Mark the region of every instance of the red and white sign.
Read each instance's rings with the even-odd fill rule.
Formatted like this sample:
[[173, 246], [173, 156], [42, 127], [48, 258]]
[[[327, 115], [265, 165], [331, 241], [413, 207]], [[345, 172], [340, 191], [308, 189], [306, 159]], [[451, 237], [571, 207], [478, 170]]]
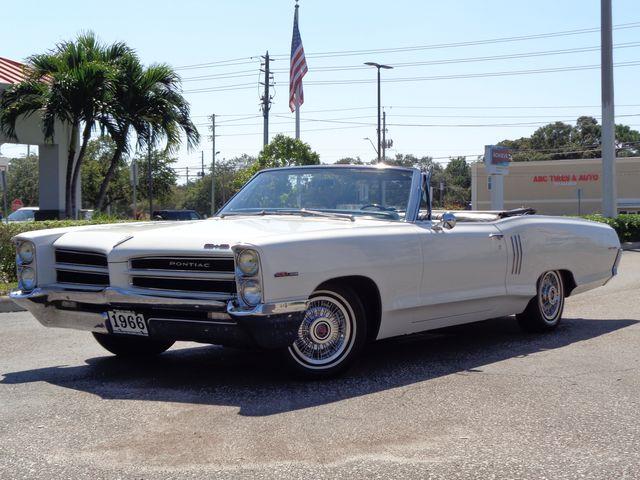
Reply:
[[11, 207], [12, 211], [15, 211], [19, 209], [24, 207], [24, 205], [22, 201], [20, 199], [16, 198], [11, 203]]
[[486, 171], [490, 175], [503, 175], [508, 174], [508, 168], [512, 158], [512, 152], [510, 148], [499, 146], [491, 145], [489, 146], [485, 146], [485, 155], [484, 159]]

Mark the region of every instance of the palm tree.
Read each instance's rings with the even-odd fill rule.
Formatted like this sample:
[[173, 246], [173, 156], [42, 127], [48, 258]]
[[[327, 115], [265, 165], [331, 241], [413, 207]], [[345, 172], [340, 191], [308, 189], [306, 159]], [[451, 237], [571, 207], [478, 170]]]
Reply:
[[[76, 40], [63, 42], [47, 53], [32, 56], [27, 60], [28, 79], [11, 87], [4, 92], [0, 101], [0, 124], [4, 132], [12, 138], [16, 138], [15, 126], [19, 117], [40, 113], [42, 117], [42, 125], [45, 139], [50, 141], [54, 138], [56, 120], [71, 125], [71, 135], [67, 161], [65, 193], [65, 212], [67, 217], [71, 217], [76, 212], [75, 195], [80, 170], [88, 142], [97, 120], [112, 95], [116, 62], [132, 50], [123, 43], [115, 43], [109, 46], [102, 45], [92, 31], [78, 36]], [[81, 148], [76, 153], [76, 146], [79, 140]]]
[[104, 204], [109, 184], [124, 154], [129, 154], [130, 136], [133, 130], [136, 135], [136, 146], [141, 149], [147, 146], [153, 147], [161, 140], [166, 140], [166, 151], [172, 151], [182, 143], [182, 132], [190, 149], [199, 143], [199, 133], [189, 117], [190, 110], [189, 105], [181, 94], [179, 77], [170, 66], [162, 64], [154, 65], [144, 68], [136, 54], [131, 53], [121, 58], [117, 63], [113, 94], [100, 119], [101, 124], [116, 143], [116, 148], [105, 177], [101, 185], [95, 208], [101, 210]]

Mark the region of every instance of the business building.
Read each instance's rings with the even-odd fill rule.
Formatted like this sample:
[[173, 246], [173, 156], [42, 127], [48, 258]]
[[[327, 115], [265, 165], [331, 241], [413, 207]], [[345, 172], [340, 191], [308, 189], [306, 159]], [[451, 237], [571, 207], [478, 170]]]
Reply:
[[[20, 118], [16, 125], [16, 138], [5, 137], [0, 131], [0, 146], [5, 143], [13, 144], [38, 145], [39, 157], [39, 178], [47, 180], [39, 182], [40, 215], [44, 218], [53, 218], [63, 215], [65, 208], [65, 195], [66, 169], [70, 137], [70, 125], [55, 121], [55, 134], [52, 139], [45, 140], [42, 130], [41, 118], [37, 115], [33, 115], [26, 118]], [[6, 89], [26, 78], [25, 65], [10, 59], [0, 57], [0, 94]], [[80, 185], [75, 193], [78, 205], [80, 205]]]
[[[503, 188], [504, 208], [532, 207], [542, 214], [559, 215], [569, 215], [599, 213], [602, 208], [602, 159], [576, 159], [571, 160], [536, 161], [528, 162], [511, 162], [508, 167], [508, 173], [503, 176]], [[617, 205], [619, 213], [640, 213], [640, 157], [616, 158]], [[491, 190], [495, 177], [487, 174], [485, 164], [477, 163], [472, 165], [472, 209], [477, 210], [491, 210]]]

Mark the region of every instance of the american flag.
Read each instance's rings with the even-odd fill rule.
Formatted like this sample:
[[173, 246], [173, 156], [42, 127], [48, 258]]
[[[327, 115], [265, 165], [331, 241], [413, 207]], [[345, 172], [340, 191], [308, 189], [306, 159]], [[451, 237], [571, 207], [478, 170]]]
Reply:
[[296, 107], [304, 104], [304, 99], [302, 79], [308, 70], [301, 38], [298, 26], [298, 4], [295, 7], [291, 52], [290, 71], [290, 88], [289, 103], [291, 111], [295, 111]]

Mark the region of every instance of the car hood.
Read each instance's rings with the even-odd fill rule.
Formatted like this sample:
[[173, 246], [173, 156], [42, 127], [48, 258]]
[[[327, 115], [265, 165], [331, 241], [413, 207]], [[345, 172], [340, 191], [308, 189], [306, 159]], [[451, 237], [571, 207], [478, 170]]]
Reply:
[[294, 237], [312, 237], [334, 235], [340, 231], [351, 231], [355, 229], [388, 227], [394, 224], [408, 225], [403, 222], [390, 222], [361, 218], [352, 222], [344, 219], [319, 218], [283, 216], [266, 216], [264, 217], [232, 217], [186, 222], [161, 222], [127, 223], [85, 227], [66, 232], [54, 242], [55, 247], [60, 248], [91, 250], [108, 253], [110, 262], [126, 261], [129, 257], [143, 252], [150, 255], [159, 254], [190, 254], [231, 251], [231, 247], [238, 244], [262, 245], [281, 240], [290, 240]]

